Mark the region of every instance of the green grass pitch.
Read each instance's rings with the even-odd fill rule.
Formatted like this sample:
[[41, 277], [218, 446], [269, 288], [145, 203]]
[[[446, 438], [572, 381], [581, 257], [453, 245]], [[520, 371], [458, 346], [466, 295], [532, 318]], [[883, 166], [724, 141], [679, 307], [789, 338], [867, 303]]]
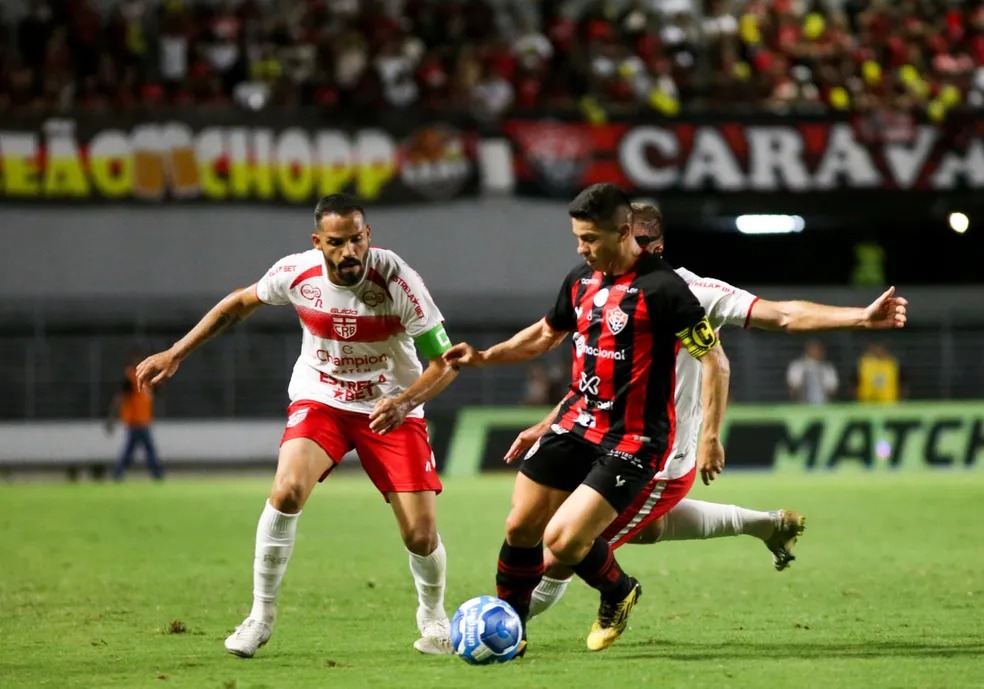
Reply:
[[[560, 687], [757, 688], [959, 688], [984, 686], [984, 553], [981, 524], [984, 473], [726, 475], [710, 488], [696, 487], [691, 497], [759, 508], [794, 507], [808, 515], [808, 528], [791, 569], [776, 574], [766, 549], [752, 538], [625, 547], [618, 553], [625, 568], [644, 583], [644, 595], [623, 638], [607, 652], [590, 653], [583, 644], [597, 605], [595, 593], [576, 583], [560, 606], [531, 624], [528, 657], [502, 666], [472, 667], [453, 657], [424, 657], [413, 651], [415, 594], [390, 510], [361, 475], [338, 476], [317, 488], [301, 519], [298, 542], [282, 590], [277, 629], [271, 642], [251, 661], [226, 655], [221, 641], [249, 610], [254, 529], [269, 483], [260, 479], [176, 479], [159, 486], [137, 481], [123, 485], [15, 483], [0, 487], [0, 687], [189, 688], [417, 687], [431, 689], [494, 685], [511, 689]], [[494, 592], [494, 568], [512, 481], [506, 475], [449, 481], [439, 502], [440, 528], [449, 552], [449, 613], [468, 596]]]

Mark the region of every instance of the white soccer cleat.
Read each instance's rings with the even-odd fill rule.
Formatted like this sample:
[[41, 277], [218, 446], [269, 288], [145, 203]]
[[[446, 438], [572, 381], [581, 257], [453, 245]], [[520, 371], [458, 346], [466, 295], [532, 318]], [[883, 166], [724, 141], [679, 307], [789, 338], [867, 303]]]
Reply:
[[415, 649], [424, 654], [437, 655], [451, 654], [453, 651], [450, 636], [450, 622], [446, 615], [442, 613], [440, 617], [428, 617], [422, 609], [418, 609], [417, 616], [417, 622], [421, 637], [413, 645]]
[[253, 657], [258, 649], [268, 642], [272, 634], [272, 626], [261, 620], [248, 616], [225, 641], [225, 647], [228, 652], [240, 657], [247, 658]]

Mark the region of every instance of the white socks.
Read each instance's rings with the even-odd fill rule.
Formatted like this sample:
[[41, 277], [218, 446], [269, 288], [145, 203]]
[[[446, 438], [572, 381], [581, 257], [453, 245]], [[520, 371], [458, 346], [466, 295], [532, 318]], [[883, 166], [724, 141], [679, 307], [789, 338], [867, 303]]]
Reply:
[[[740, 535], [750, 535], [765, 540], [772, 536], [777, 526], [775, 513], [750, 510], [733, 505], [727, 505], [684, 499], [663, 517], [664, 526], [658, 541], [698, 540]], [[531, 619], [555, 605], [565, 594], [571, 579], [560, 580], [544, 577], [532, 594], [529, 615]]]
[[250, 617], [272, 624], [276, 613], [276, 596], [294, 545], [299, 514], [288, 514], [277, 511], [267, 500], [257, 527], [254, 563], [254, 601]]
[[429, 555], [423, 556], [407, 551], [409, 555], [409, 564], [418, 594], [419, 605], [424, 615], [431, 618], [445, 618], [444, 600], [446, 573], [446, 550], [438, 535], [438, 545]]
[[546, 611], [558, 602], [562, 598], [568, 587], [573, 577], [561, 580], [547, 577], [543, 577], [533, 592], [530, 604], [529, 613], [530, 619]]
[[776, 527], [776, 518], [772, 513], [749, 510], [735, 505], [725, 505], [694, 500], [684, 499], [665, 515], [663, 529], [658, 541], [673, 541], [706, 539], [740, 535], [750, 535], [764, 540], [772, 536]]

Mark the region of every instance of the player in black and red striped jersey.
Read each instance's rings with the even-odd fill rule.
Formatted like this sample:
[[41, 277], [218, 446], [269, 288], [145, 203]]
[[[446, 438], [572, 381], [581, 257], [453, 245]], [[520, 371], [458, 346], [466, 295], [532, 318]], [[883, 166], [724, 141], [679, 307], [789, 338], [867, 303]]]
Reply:
[[728, 371], [717, 348], [717, 337], [703, 309], [683, 280], [658, 256], [644, 253], [633, 238], [630, 201], [618, 187], [602, 183], [583, 190], [568, 206], [578, 253], [586, 261], [568, 274], [553, 307], [542, 320], [487, 350], [478, 351], [464, 342], [445, 352], [445, 361], [463, 367], [526, 362], [557, 346], [572, 332], [575, 352], [570, 390], [548, 433], [528, 453], [517, 477], [496, 579], [498, 595], [512, 605], [526, 622], [531, 595], [543, 574], [543, 546], [600, 593], [602, 604], [586, 643], [591, 650], [603, 650], [616, 641], [627, 626], [628, 615], [641, 593], [640, 584], [621, 569], [603, 532], [667, 463], [675, 427], [674, 393], [676, 353], [683, 346], [701, 363], [705, 427], [698, 450], [697, 469], [715, 474], [723, 468], [724, 453], [718, 436], [728, 391]]

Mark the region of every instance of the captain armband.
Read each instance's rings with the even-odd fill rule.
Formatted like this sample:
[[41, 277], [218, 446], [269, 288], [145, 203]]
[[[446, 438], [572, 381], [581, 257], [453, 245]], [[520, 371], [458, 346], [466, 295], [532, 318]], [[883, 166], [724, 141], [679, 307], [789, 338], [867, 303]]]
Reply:
[[698, 322], [692, 326], [676, 333], [676, 336], [691, 355], [696, 359], [703, 357], [710, 350], [718, 344], [718, 337], [705, 316]]
[[438, 325], [413, 339], [417, 349], [422, 356], [429, 360], [434, 359], [440, 356], [452, 346], [443, 324]]

